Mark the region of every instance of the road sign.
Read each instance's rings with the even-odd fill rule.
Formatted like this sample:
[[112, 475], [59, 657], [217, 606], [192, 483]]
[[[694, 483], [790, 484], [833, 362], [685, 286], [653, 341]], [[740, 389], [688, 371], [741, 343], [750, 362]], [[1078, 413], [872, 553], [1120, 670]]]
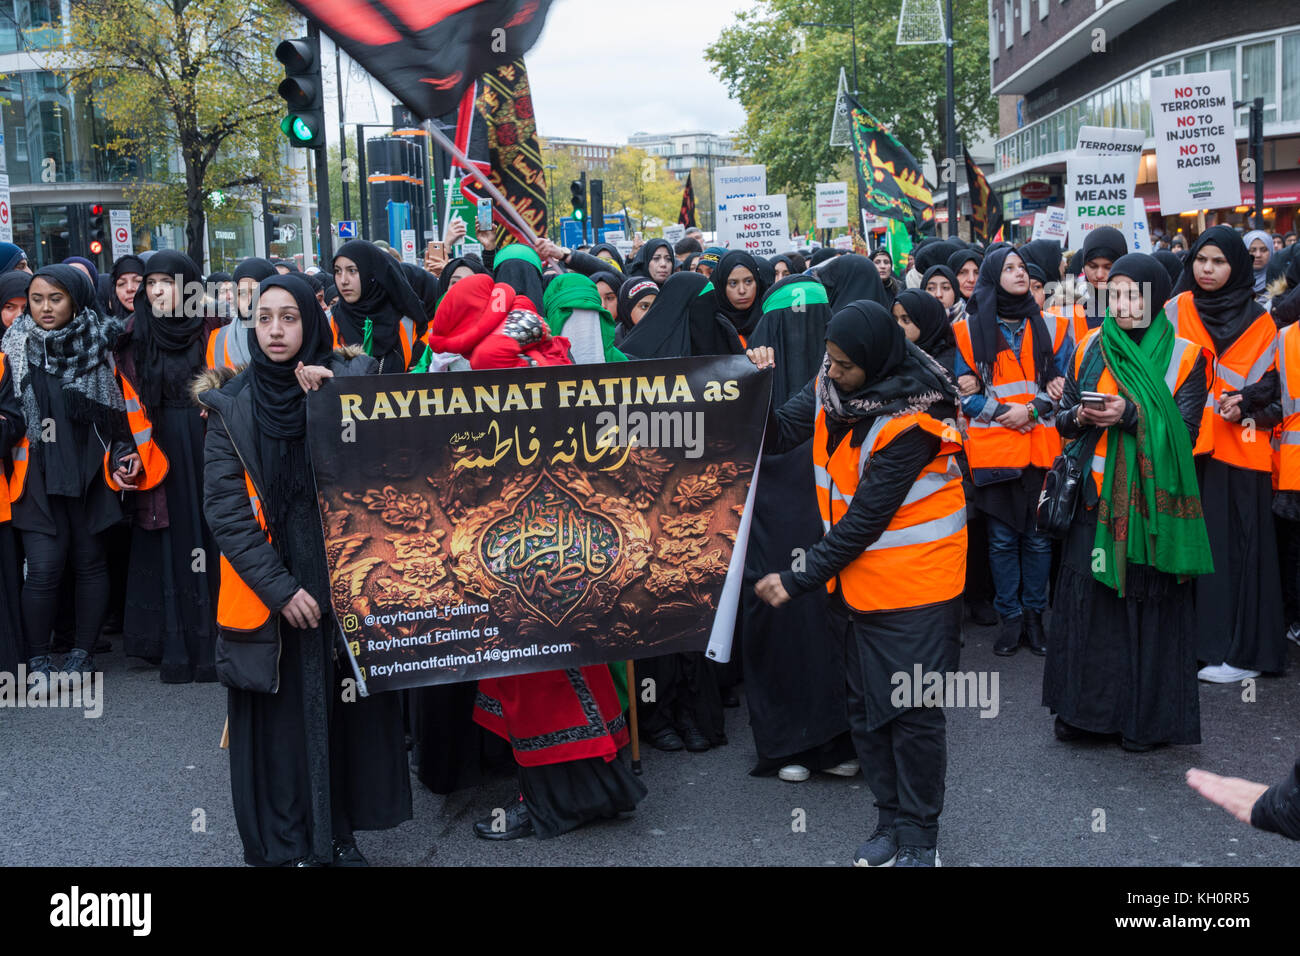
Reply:
[[6, 174], [0, 174], [0, 241], [12, 242], [13, 236], [9, 179]]
[[411, 229], [401, 230], [401, 253], [402, 261], [413, 263], [417, 263], [416, 248], [416, 231]]
[[340, 239], [353, 239], [357, 237], [357, 221], [347, 220], [338, 221], [338, 235]]
[[281, 237], [283, 242], [290, 243], [294, 241], [297, 235], [297, 227], [293, 222], [288, 222], [283, 224], [280, 228]]
[[131, 215], [129, 210], [123, 209], [111, 209], [109, 212], [112, 255], [115, 260], [120, 257], [132, 252], [132, 242]]

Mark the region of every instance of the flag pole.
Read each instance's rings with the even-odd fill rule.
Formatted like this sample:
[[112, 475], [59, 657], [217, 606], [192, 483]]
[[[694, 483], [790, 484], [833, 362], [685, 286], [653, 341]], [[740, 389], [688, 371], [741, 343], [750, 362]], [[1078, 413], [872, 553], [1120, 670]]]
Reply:
[[626, 663], [626, 678], [629, 701], [629, 725], [631, 749], [631, 769], [634, 774], [639, 776], [642, 772], [639, 745], [637, 702], [637, 688], [635, 676], [634, 662], [629, 659]]
[[445, 150], [460, 162], [470, 176], [477, 180], [487, 191], [497, 204], [503, 215], [511, 219], [513, 225], [519, 229], [532, 245], [537, 245], [540, 241], [529, 225], [518, 211], [465, 154], [460, 151], [455, 144], [444, 135], [431, 120], [425, 120], [424, 127], [429, 135]]

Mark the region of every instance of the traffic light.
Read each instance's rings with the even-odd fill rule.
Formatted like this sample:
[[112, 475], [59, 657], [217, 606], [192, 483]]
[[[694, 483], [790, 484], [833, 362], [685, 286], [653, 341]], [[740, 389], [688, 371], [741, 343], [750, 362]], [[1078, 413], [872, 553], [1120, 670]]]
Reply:
[[88, 230], [89, 240], [89, 249], [92, 255], [97, 256], [102, 253], [107, 235], [105, 222], [106, 212], [104, 205], [97, 203], [89, 205], [89, 226]]
[[573, 207], [572, 218], [580, 222], [585, 222], [587, 215], [585, 189], [585, 183], [581, 180], [573, 180], [570, 187], [572, 207]]
[[317, 42], [310, 37], [283, 40], [277, 47], [275, 53], [276, 58], [285, 65], [286, 77], [277, 88], [278, 93], [287, 103], [289, 111], [279, 125], [293, 147], [315, 149], [325, 147], [325, 119], [319, 51]]
[[282, 242], [280, 228], [280, 217], [274, 214], [266, 213], [265, 216], [268, 241], [273, 242]]

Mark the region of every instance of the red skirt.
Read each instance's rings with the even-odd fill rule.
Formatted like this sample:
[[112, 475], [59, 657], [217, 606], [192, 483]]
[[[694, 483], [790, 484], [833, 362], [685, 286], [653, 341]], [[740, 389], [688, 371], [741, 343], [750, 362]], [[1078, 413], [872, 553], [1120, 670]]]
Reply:
[[606, 665], [593, 665], [576, 669], [547, 671], [523, 675], [479, 680], [474, 713], [474, 722], [510, 742], [516, 761], [523, 766], [537, 766], [595, 757], [613, 760], [618, 750], [629, 742], [628, 728], [611, 675]]

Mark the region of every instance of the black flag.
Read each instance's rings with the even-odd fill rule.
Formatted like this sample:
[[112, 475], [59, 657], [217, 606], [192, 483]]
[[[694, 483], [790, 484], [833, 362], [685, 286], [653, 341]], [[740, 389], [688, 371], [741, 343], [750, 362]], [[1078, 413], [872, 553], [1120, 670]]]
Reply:
[[679, 218], [679, 224], [689, 227], [696, 227], [695, 208], [695, 200], [690, 171], [685, 184]]
[[537, 41], [551, 0], [290, 0], [293, 6], [320, 25], [325, 33], [423, 120], [455, 111], [463, 93], [479, 76], [518, 59]]
[[963, 149], [967, 173], [968, 186], [972, 210], [972, 222], [974, 234], [982, 241], [989, 242], [996, 235], [1003, 225], [1003, 216], [999, 197], [991, 188], [986, 178], [967, 150]]
[[907, 224], [912, 231], [922, 233], [933, 232], [934, 222], [931, 192], [913, 155], [851, 96], [845, 93], [844, 97], [850, 112], [852, 137], [855, 150], [860, 209], [865, 213], [899, 220]]

